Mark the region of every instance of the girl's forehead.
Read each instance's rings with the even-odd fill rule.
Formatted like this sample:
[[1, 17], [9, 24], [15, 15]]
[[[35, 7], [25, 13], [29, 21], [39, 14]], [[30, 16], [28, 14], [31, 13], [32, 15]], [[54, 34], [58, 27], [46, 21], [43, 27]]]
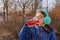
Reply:
[[38, 16], [42, 16], [44, 15], [40, 12], [39, 12], [35, 15]]

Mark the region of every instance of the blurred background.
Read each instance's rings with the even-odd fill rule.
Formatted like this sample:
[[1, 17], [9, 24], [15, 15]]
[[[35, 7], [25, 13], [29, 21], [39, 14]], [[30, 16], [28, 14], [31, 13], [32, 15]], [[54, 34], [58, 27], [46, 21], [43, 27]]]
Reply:
[[47, 8], [50, 16], [52, 20], [51, 25], [54, 29], [56, 33], [57, 37], [57, 40], [59, 40], [60, 36], [60, 0], [0, 0], [0, 40], [18, 40], [18, 34], [21, 29], [26, 21], [27, 20], [28, 20], [34, 17], [36, 10], [36, 9], [40, 9]]

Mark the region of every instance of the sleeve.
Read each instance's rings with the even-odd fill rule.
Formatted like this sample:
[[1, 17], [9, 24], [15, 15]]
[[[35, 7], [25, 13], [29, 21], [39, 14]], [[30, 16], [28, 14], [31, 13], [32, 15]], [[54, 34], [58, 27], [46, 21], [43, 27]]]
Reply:
[[19, 31], [19, 35], [18, 35], [20, 40], [29, 40], [30, 37], [31, 39], [31, 30], [30, 29], [32, 28], [28, 28], [26, 24], [22, 27], [22, 28], [20, 32]]
[[51, 40], [56, 40], [56, 35], [54, 31], [52, 31], [51, 38]]

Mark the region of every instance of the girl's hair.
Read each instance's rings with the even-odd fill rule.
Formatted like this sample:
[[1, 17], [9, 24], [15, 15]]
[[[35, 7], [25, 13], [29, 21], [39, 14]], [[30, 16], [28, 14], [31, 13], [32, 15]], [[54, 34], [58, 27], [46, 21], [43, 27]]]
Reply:
[[49, 25], [45, 24], [46, 25], [44, 26], [50, 30], [54, 29]]
[[[45, 24], [45, 27], [49, 29], [49, 30], [54, 29], [49, 25]], [[44, 11], [39, 11], [44, 15], [42, 16], [46, 17], [46, 15]]]
[[[49, 25], [45, 24], [45, 27], [49, 29], [48, 30], [54, 29]], [[36, 12], [41, 12], [41, 15], [42, 13], [44, 17], [46, 17], [46, 13], [43, 11], [38, 11]]]
[[46, 17], [46, 13], [43, 11], [38, 10], [37, 12], [36, 10], [36, 13], [41, 12], [42, 13], [44, 17]]
[[39, 11], [44, 15], [42, 16], [46, 17], [46, 13], [43, 11]]

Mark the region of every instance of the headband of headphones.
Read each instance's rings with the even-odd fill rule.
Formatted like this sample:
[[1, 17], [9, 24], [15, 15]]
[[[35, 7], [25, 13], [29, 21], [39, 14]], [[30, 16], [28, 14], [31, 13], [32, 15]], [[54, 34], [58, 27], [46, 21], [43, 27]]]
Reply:
[[46, 16], [49, 17], [48, 10], [46, 9], [41, 10], [44, 12], [45, 12]]
[[37, 8], [36, 13], [41, 11], [45, 12], [46, 16], [49, 17], [48, 10], [46, 8], [41, 10], [39, 8], [38, 10]]

